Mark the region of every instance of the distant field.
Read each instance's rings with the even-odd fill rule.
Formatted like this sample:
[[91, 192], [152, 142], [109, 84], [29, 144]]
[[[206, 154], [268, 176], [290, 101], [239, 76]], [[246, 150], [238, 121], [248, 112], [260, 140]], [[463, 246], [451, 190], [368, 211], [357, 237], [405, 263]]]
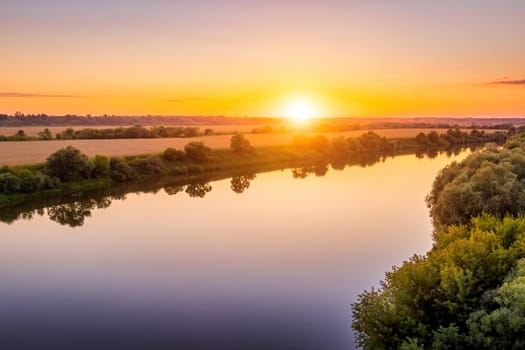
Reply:
[[[261, 128], [265, 126], [260, 124], [254, 125], [249, 124], [247, 125], [178, 125], [185, 128], [186, 126], [193, 127], [198, 127], [202, 131], [208, 128], [212, 129], [215, 133], [227, 133], [240, 132], [245, 133], [250, 132], [255, 128]], [[23, 130], [29, 136], [37, 136], [39, 132], [44, 130], [47, 126], [23, 126], [21, 127], [0, 127], [0, 135], [4, 135], [7, 136], [15, 134], [19, 130]], [[78, 130], [86, 128], [103, 129], [118, 128], [119, 126], [102, 126], [53, 126], [47, 127], [53, 135], [60, 133], [68, 128], [72, 128]], [[281, 125], [270, 125], [277, 129], [281, 127]], [[143, 126], [149, 129], [150, 126]], [[121, 127], [130, 127], [129, 125]]]
[[[231, 135], [218, 135], [214, 136], [187, 138], [136, 139], [104, 140], [64, 140], [9, 142], [0, 142], [0, 165], [8, 165], [27, 164], [44, 162], [50, 154], [63, 147], [70, 145], [78, 148], [88, 155], [105, 154], [112, 156], [134, 155], [163, 152], [167, 147], [182, 149], [189, 141], [202, 141], [212, 148], [228, 148]], [[288, 133], [284, 134], [252, 134], [246, 135], [253, 146], [261, 146], [285, 144], [290, 144], [295, 134]], [[375, 131], [379, 135], [391, 138], [413, 137], [420, 132], [428, 133], [430, 129], [383, 129]], [[327, 137], [332, 138], [339, 136], [356, 137], [366, 132], [361, 130], [338, 133], [324, 133]], [[446, 132], [446, 129], [436, 129], [439, 133]]]

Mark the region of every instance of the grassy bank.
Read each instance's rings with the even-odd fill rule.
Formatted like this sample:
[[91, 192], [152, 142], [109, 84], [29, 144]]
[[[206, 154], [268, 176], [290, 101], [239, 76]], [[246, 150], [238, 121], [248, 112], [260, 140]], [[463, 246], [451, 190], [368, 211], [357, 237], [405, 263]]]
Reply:
[[189, 142], [183, 150], [167, 149], [161, 154], [144, 155], [113, 158], [103, 155], [99, 155], [89, 158], [73, 147], [67, 147], [56, 152], [49, 157], [46, 163], [26, 166], [0, 167], [0, 208], [38, 199], [64, 194], [109, 187], [125, 182], [149, 180], [167, 176], [174, 177], [182, 181], [188, 180], [204, 174], [233, 171], [274, 165], [282, 167], [293, 167], [305, 162], [323, 161], [335, 168], [340, 168], [350, 164], [370, 165], [384, 157], [411, 153], [432, 155], [441, 150], [451, 149], [477, 143], [504, 141], [507, 136], [502, 133], [487, 134], [480, 132], [465, 133], [458, 130], [451, 130], [445, 134], [439, 135], [435, 132], [420, 134], [415, 138], [387, 139], [370, 131], [356, 138], [336, 138], [330, 141], [325, 136], [305, 137], [296, 137], [291, 145], [271, 146], [252, 148], [244, 136], [237, 134], [232, 137], [230, 149], [220, 149], [212, 150], [201, 142]]

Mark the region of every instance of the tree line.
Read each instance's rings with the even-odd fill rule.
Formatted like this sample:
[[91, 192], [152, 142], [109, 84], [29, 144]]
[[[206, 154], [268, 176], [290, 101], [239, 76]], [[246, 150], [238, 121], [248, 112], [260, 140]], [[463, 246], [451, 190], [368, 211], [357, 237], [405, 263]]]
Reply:
[[43, 140], [50, 140], [54, 139], [61, 140], [84, 139], [124, 139], [147, 138], [185, 138], [201, 136], [209, 136], [215, 134], [212, 128], [207, 128], [202, 132], [199, 127], [180, 127], [156, 126], [148, 128], [140, 126], [134, 126], [130, 127], [106, 128], [101, 129], [87, 128], [76, 130], [72, 128], [68, 128], [61, 132], [53, 135], [50, 130], [46, 128], [38, 133], [38, 136], [28, 136], [22, 129], [17, 131], [14, 135], [6, 136], [0, 134], [0, 141], [20, 141]]
[[427, 254], [420, 256], [416, 255], [386, 274], [379, 287], [363, 292], [353, 306], [353, 327], [355, 331], [357, 344], [364, 349], [525, 349], [525, 293], [525, 194], [525, 134], [520, 134], [509, 139], [503, 147], [489, 146], [459, 162], [452, 163], [440, 171], [426, 200], [434, 223], [433, 247]]
[[[160, 155], [153, 155], [142, 157], [110, 157], [106, 155], [96, 155], [91, 158], [72, 146], [68, 146], [59, 150], [48, 157], [45, 164], [34, 166], [9, 167], [5, 166], [0, 169], [0, 194], [9, 195], [39, 192], [49, 190], [60, 190], [64, 184], [88, 180], [110, 179], [115, 182], [122, 182], [160, 175], [165, 172], [169, 163], [177, 162], [180, 166], [173, 166], [169, 168], [170, 174], [175, 175], [198, 173], [202, 171], [197, 164], [207, 162], [213, 150], [202, 142], [189, 142], [182, 151], [172, 148], [168, 148]], [[231, 139], [231, 152], [241, 155], [254, 152], [248, 141], [242, 134], [234, 134]]]
[[[133, 191], [143, 191], [152, 184], [154, 193], [160, 189], [153, 185], [156, 181], [128, 183], [132, 180], [163, 174], [175, 175], [175, 180], [180, 175], [202, 176], [207, 165], [212, 169], [220, 168], [217, 158], [222, 162], [231, 157], [235, 161], [227, 166], [234, 168], [246, 162], [256, 164], [262, 161], [270, 160], [251, 146], [247, 138], [241, 134], [234, 134], [230, 141], [230, 153], [214, 154], [203, 142], [190, 143], [182, 150], [167, 148], [162, 154], [146, 157], [109, 157], [100, 155], [90, 158], [73, 148], [66, 148], [55, 153], [49, 157], [45, 165], [30, 167], [8, 167], [0, 168], [0, 196], [39, 192], [50, 190], [59, 191], [75, 181], [90, 181], [109, 180], [116, 184], [127, 182], [126, 188], [133, 188]], [[292, 146], [285, 148], [279, 148], [276, 153], [282, 163], [282, 152], [295, 154], [294, 161], [285, 165], [290, 167], [293, 178], [303, 179], [311, 175], [319, 177], [326, 175], [329, 169], [342, 170], [347, 166], [370, 166], [392, 155], [393, 147], [391, 141], [373, 133], [366, 133], [360, 137], [352, 139], [337, 138], [331, 141], [324, 136], [296, 137]], [[121, 199], [123, 194], [109, 196], [106, 195], [96, 200], [91, 197], [48, 206], [48, 214], [51, 219], [65, 225], [76, 226], [84, 223], [84, 213], [89, 217], [91, 209], [108, 207], [113, 197]], [[163, 185], [164, 191], [171, 196], [184, 191], [191, 197], [201, 198], [211, 191], [211, 185], [204, 179], [189, 184]], [[255, 172], [246, 170], [243, 174], [231, 177], [230, 185], [233, 192], [242, 193], [250, 187], [251, 180], [255, 179]], [[21, 212], [4, 206], [0, 221], [11, 222], [21, 216], [29, 218], [36, 214], [43, 215], [44, 211], [40, 209]], [[435, 148], [417, 152], [416, 156], [436, 157], [438, 153]], [[441, 148], [443, 152], [449, 155], [460, 153], [462, 146]], [[415, 147], [418, 147], [414, 139], [405, 141]], [[318, 156], [311, 158], [303, 156], [311, 153]]]
[[0, 126], [12, 127], [31, 126], [126, 126], [140, 125], [142, 126], [155, 125], [164, 125], [168, 126], [185, 125], [191, 126], [202, 125], [223, 125], [248, 124], [275, 123], [280, 122], [276, 119], [268, 118], [258, 118], [254, 117], [236, 118], [220, 116], [159, 116], [155, 115], [133, 116], [99, 115], [100, 116], [67, 114], [58, 116], [43, 114], [25, 114], [17, 111], [14, 115], [0, 114]]
[[[162, 175], [187, 176], [214, 169], [242, 167], [248, 164], [254, 165], [272, 162], [284, 162], [283, 154], [290, 160], [311, 159], [324, 160], [326, 170], [330, 162], [333, 169], [342, 169], [348, 164], [370, 165], [387, 157], [397, 154], [414, 152], [419, 156], [426, 154], [431, 157], [436, 156], [439, 150], [457, 151], [458, 147], [481, 141], [499, 141], [504, 134], [467, 133], [453, 131], [447, 136], [438, 135], [438, 143], [428, 142], [421, 144], [416, 138], [406, 139], [387, 139], [370, 131], [356, 138], [348, 138], [340, 137], [330, 140], [325, 136], [296, 136], [290, 146], [284, 146], [263, 155], [257, 153], [243, 134], [235, 134], [230, 139], [230, 153], [212, 150], [202, 142], [190, 142], [181, 150], [167, 148], [162, 154], [136, 157], [110, 157], [106, 155], [96, 155], [90, 158], [79, 150], [71, 146], [61, 149], [48, 157], [46, 163], [34, 166], [0, 167], [0, 201], [9, 202], [8, 196], [14, 198], [16, 194], [26, 194], [62, 190], [72, 183], [86, 181], [97, 182], [112, 181], [117, 183]], [[297, 169], [297, 178], [311, 172], [306, 169]], [[425, 137], [430, 140], [434, 140], [432, 131]]]

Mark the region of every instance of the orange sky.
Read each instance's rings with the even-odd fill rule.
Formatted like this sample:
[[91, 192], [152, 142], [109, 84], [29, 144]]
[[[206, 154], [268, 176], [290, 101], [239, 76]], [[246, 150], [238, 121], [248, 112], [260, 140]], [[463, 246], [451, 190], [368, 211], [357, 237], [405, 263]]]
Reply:
[[0, 113], [31, 113], [215, 115], [246, 116], [277, 116], [292, 96], [302, 96], [312, 101], [321, 116], [525, 116], [525, 25], [525, 2], [518, 0], [488, 1], [481, 0], [443, 1], [408, 0], [401, 3], [384, 0], [360, 1], [258, 1], [224, 0], [168, 1], [124, 0], [106, 1], [65, 0], [0, 2]]

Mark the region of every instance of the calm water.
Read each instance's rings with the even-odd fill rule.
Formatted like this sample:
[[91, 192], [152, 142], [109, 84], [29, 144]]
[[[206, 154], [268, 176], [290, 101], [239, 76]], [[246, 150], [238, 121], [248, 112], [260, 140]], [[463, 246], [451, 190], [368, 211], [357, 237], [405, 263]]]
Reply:
[[49, 347], [53, 348], [202, 349], [303, 349], [336, 350], [353, 348], [350, 306], [360, 292], [378, 283], [386, 271], [416, 253], [423, 253], [431, 247], [431, 225], [424, 199], [438, 170], [453, 160], [463, 158], [465, 153], [449, 158], [442, 154], [434, 159], [401, 156], [369, 167], [349, 167], [339, 171], [330, 169], [323, 177], [312, 174], [304, 178], [305, 172], [287, 170], [264, 173], [251, 177], [222, 180], [190, 187], [170, 188], [153, 193], [128, 194], [125, 200], [107, 200], [101, 205], [56, 206], [28, 218], [0, 224], [0, 346], [7, 348]]

